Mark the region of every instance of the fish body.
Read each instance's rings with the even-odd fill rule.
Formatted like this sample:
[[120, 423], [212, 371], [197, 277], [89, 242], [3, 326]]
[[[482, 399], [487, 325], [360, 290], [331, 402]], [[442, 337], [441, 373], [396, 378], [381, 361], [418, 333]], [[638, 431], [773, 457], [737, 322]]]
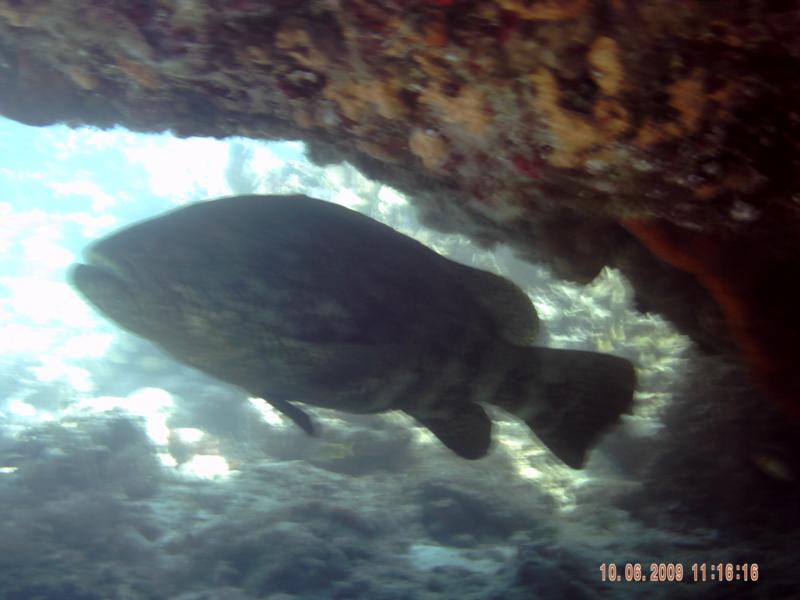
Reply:
[[493, 403], [524, 419], [545, 444], [570, 466], [581, 467], [588, 449], [631, 405], [635, 378], [632, 365], [624, 359], [597, 353], [529, 347], [537, 328], [536, 312], [525, 293], [501, 277], [450, 261], [412, 239], [358, 213], [330, 203], [299, 196], [238, 196], [193, 204], [127, 228], [93, 244], [71, 272], [72, 283], [100, 312], [127, 330], [152, 341], [180, 361], [265, 399], [311, 434], [315, 426], [298, 402], [357, 414], [404, 410], [433, 432], [449, 448], [464, 458], [481, 458], [491, 446], [491, 421], [480, 404]]

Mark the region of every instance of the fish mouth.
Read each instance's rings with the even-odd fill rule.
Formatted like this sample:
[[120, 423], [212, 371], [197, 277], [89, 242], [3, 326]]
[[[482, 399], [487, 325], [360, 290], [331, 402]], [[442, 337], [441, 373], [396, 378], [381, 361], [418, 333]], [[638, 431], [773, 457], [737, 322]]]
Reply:
[[131, 303], [135, 302], [135, 279], [130, 269], [125, 264], [110, 258], [93, 247], [84, 252], [84, 262], [73, 265], [68, 274], [68, 280], [87, 300], [101, 311], [109, 316], [114, 316], [122, 307], [130, 307]]

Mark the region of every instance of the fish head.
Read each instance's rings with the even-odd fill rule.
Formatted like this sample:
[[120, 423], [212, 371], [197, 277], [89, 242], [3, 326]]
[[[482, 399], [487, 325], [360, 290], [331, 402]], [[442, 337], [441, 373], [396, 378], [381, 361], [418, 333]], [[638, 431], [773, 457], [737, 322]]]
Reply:
[[134, 333], [157, 342], [187, 337], [185, 322], [200, 310], [207, 314], [212, 308], [209, 297], [192, 291], [209, 289], [210, 284], [203, 280], [204, 273], [220, 273], [216, 265], [226, 262], [225, 247], [205, 239], [202, 230], [186, 229], [181, 222], [166, 216], [136, 224], [97, 241], [84, 250], [82, 263], [73, 266], [68, 276], [69, 281], [86, 300], [105, 316], [120, 326]]
[[[125, 329], [146, 337], [149, 330], [153, 329], [152, 317], [160, 313], [166, 318], [170, 303], [166, 301], [166, 290], [154, 284], [154, 278], [149, 266], [152, 262], [146, 253], [138, 252], [127, 244], [121, 236], [115, 235], [99, 241], [84, 251], [82, 262], [73, 266], [68, 275], [69, 282], [82, 296], [102, 314]], [[162, 305], [162, 311], [147, 311], [155, 302]]]
[[[268, 304], [270, 283], [258, 267], [263, 261], [258, 244], [258, 220], [243, 211], [221, 211], [213, 203], [199, 203], [130, 226], [95, 242], [84, 251], [81, 263], [73, 266], [68, 280], [84, 299], [110, 321], [132, 333], [149, 340], [180, 361], [210, 373], [233, 370], [227, 363], [244, 363], [243, 355], [255, 359], [261, 338], [254, 334], [270, 318], [279, 319], [263, 307]], [[240, 374], [234, 378], [240, 382], [246, 378]]]

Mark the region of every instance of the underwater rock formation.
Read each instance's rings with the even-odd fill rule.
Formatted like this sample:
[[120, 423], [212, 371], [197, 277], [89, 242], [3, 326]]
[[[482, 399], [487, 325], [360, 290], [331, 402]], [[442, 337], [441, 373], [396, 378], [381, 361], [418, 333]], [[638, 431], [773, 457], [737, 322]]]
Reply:
[[[794, 0], [723, 3], [672, 3], [663, 1], [515, 0], [307, 0], [107, 3], [98, 0], [70, 3], [2, 0], [0, 4], [0, 113], [33, 126], [60, 122], [199, 135], [304, 140], [317, 162], [350, 161], [365, 173], [410, 194], [428, 224], [465, 233], [485, 243], [509, 242], [523, 255], [549, 263], [561, 276], [588, 282], [605, 264], [621, 267], [631, 279], [642, 307], [663, 312], [708, 349], [728, 351], [732, 337], [754, 373], [773, 394], [796, 406], [800, 384], [785, 362], [797, 332], [796, 275], [800, 244], [794, 234], [800, 221], [799, 116], [800, 4]], [[686, 238], [693, 265], [674, 259], [687, 251]]]

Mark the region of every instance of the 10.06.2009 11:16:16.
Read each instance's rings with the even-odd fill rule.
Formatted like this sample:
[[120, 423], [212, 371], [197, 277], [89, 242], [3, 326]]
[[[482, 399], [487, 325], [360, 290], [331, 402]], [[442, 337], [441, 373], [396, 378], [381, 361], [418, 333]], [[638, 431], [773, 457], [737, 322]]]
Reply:
[[[680, 582], [684, 580], [685, 571], [682, 563], [649, 563], [649, 575], [645, 573], [640, 563], [626, 563], [621, 572], [615, 563], [604, 563], [600, 565], [601, 581], [618, 582], [622, 581], [631, 582]], [[746, 582], [757, 581], [759, 577], [759, 567], [757, 563], [692, 563], [690, 570], [691, 574], [691, 581], [696, 582], [716, 581], [723, 582], [732, 582], [741, 581]]]

